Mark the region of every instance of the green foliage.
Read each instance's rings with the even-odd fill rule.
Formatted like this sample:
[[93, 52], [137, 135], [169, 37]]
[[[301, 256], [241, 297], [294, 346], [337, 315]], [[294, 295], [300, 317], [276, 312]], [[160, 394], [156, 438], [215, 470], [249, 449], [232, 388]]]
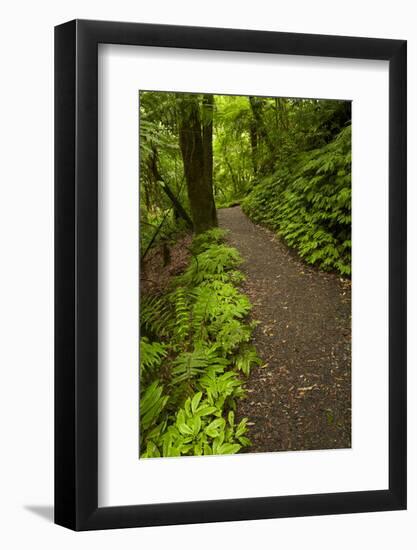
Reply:
[[193, 254], [190, 264], [183, 274], [175, 278], [169, 291], [163, 296], [143, 297], [141, 305], [141, 378], [140, 424], [141, 458], [165, 456], [227, 454], [235, 453], [251, 443], [246, 436], [247, 419], [235, 425], [234, 414], [237, 400], [245, 396], [241, 372], [248, 376], [251, 366], [261, 363], [254, 348], [248, 344], [253, 326], [245, 321], [251, 307], [248, 298], [237, 290], [235, 283], [241, 279], [236, 268], [242, 260], [236, 250], [224, 244], [225, 231], [213, 229], [194, 238], [191, 248]]
[[211, 244], [208, 248], [193, 257], [193, 261], [182, 276], [180, 278], [181, 283], [186, 285], [193, 284], [198, 284], [204, 281], [220, 280], [225, 281], [229, 280], [229, 272], [238, 266], [242, 261], [240, 254], [236, 249], [222, 244]]
[[220, 281], [214, 281], [201, 283], [193, 293], [195, 299], [192, 312], [192, 321], [195, 337], [211, 338], [222, 351], [226, 353], [232, 351], [235, 346], [250, 337], [250, 329], [240, 321], [249, 313], [251, 307], [248, 298], [236, 290], [231, 284]]
[[160, 366], [163, 359], [167, 354], [166, 350], [166, 346], [158, 342], [153, 342], [151, 343], [147, 337], [142, 337], [140, 340], [140, 367], [141, 375], [152, 374]]
[[224, 358], [218, 356], [215, 348], [202, 345], [198, 339], [198, 343], [192, 351], [185, 351], [179, 354], [173, 363], [171, 384], [175, 386], [183, 382], [188, 382], [204, 374], [208, 367], [214, 368], [217, 367], [222, 371], [227, 362]]
[[141, 334], [149, 336], [163, 336], [167, 335], [173, 318], [173, 313], [169, 302], [162, 297], [155, 295], [157, 296], [143, 296], [141, 300], [140, 310], [141, 328]]
[[237, 369], [242, 371], [246, 376], [249, 376], [252, 366], [261, 365], [261, 361], [254, 347], [250, 345], [246, 345], [248, 346], [243, 346], [239, 353], [235, 358], [235, 364]]
[[180, 236], [186, 233], [188, 230], [185, 223], [182, 219], [176, 219], [171, 205], [164, 205], [163, 208], [158, 207], [151, 211], [146, 211], [145, 207], [141, 205], [140, 217], [141, 221], [140, 230], [140, 253], [141, 257], [152, 247], [164, 243], [168, 245], [173, 243]]
[[229, 232], [225, 230], [218, 228], [213, 228], [199, 235], [195, 236], [192, 243], [191, 250], [194, 254], [198, 254], [208, 249], [211, 245], [219, 243], [223, 241]]
[[176, 129], [176, 102], [173, 94], [154, 92], [140, 92], [140, 99], [140, 234], [140, 244], [141, 256], [151, 247], [162, 242], [170, 242], [187, 228], [184, 221], [176, 215], [172, 201], [166, 193], [167, 185], [174, 196], [188, 213], [189, 207], [180, 151]]
[[251, 113], [248, 98], [244, 96], [216, 96], [215, 129], [213, 144], [214, 158], [214, 188], [217, 207], [229, 207], [238, 204], [248, 191], [253, 175], [253, 164], [251, 156], [251, 149], [249, 128], [251, 121]]
[[[192, 167], [197, 192], [202, 182], [209, 181], [218, 208], [239, 204], [251, 219], [274, 230], [309, 263], [325, 270], [335, 270], [344, 275], [350, 275], [351, 253], [351, 105], [347, 101], [236, 96], [215, 96], [205, 103], [203, 95], [150, 92], [140, 92], [140, 245], [142, 254], [157, 244], [170, 245], [183, 230], [191, 211], [195, 229], [195, 218], [214, 210], [190, 205], [190, 171]], [[190, 249], [192, 258], [184, 272], [172, 280], [171, 285], [163, 295], [142, 296], [140, 313], [141, 329], [140, 354], [140, 451], [142, 457], [222, 454], [235, 453], [249, 444], [246, 418], [236, 425], [234, 413], [238, 399], [244, 398], [244, 377], [261, 362], [250, 341], [254, 324], [247, 321], [251, 306], [248, 298], [237, 289], [244, 276], [238, 269], [243, 261], [236, 249], [225, 244], [225, 231], [215, 228], [195, 236]], [[205, 140], [206, 159], [197, 170], [187, 158], [187, 136], [200, 134], [200, 130], [210, 136], [211, 148]], [[198, 109], [198, 132], [190, 132], [193, 108]]]
[[330, 143], [318, 149], [302, 153], [296, 158], [290, 166], [285, 166], [260, 181], [242, 204], [243, 209], [254, 221], [264, 224], [282, 235], [288, 244], [296, 249], [308, 263], [316, 265], [324, 270], [336, 270], [344, 275], [350, 275], [351, 271], [351, 127], [348, 126]]
[[140, 411], [141, 425], [144, 431], [155, 425], [168, 400], [168, 397], [162, 395], [163, 389], [159, 381], [155, 379], [143, 392], [141, 396], [141, 407]]
[[[335, 270], [344, 275], [350, 275], [351, 169], [351, 140], [350, 136], [351, 106], [349, 101], [215, 95], [210, 109], [201, 111], [203, 125], [213, 121], [212, 147], [213, 153], [213, 191], [217, 208], [241, 204], [246, 213], [255, 221], [265, 224], [280, 233], [289, 245], [295, 248], [306, 261], [325, 270]], [[180, 105], [203, 101], [203, 95], [153, 92], [140, 92], [141, 204], [141, 250], [150, 243], [157, 228], [162, 224], [156, 242], [169, 239], [181, 230], [181, 223], [171, 210], [172, 206], [163, 189], [160, 179], [167, 183], [187, 211], [190, 207], [184, 179], [184, 169], [180, 151], [178, 115]], [[218, 259], [223, 281], [230, 281], [230, 275], [224, 274], [223, 265], [230, 260], [222, 247], [199, 259], [204, 265], [191, 264], [182, 284], [201, 282], [203, 277], [211, 278], [216, 265], [209, 266]], [[206, 244], [197, 240], [193, 254], [200, 254]]]
[[236, 404], [236, 399], [244, 396], [244, 392], [240, 379], [235, 371], [229, 371], [219, 374], [215, 369], [211, 368], [199, 379], [199, 386], [205, 390], [208, 402], [211, 405], [216, 406], [216, 408], [222, 409], [227, 401], [232, 410]]
[[140, 457], [145, 458], [157, 457], [161, 456], [172, 457], [184, 455], [192, 455], [196, 456], [222, 454], [235, 454], [243, 447], [250, 445], [249, 439], [244, 435], [247, 429], [247, 420], [243, 419], [237, 426], [234, 420], [234, 412], [230, 410], [225, 418], [221, 416], [222, 412], [219, 408], [209, 405], [202, 392], [198, 392], [191, 398], [187, 398], [183, 407], [178, 410], [174, 416], [170, 425], [162, 430], [158, 428], [151, 432], [146, 442], [146, 450]]

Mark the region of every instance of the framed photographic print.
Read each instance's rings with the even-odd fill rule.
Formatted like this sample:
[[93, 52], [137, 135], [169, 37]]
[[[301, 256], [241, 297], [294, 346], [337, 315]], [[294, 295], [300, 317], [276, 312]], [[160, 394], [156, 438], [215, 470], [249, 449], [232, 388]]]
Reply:
[[393, 510], [406, 508], [406, 41], [394, 40], [76, 20], [55, 28], [55, 291], [55, 523], [76, 530], [83, 530]]

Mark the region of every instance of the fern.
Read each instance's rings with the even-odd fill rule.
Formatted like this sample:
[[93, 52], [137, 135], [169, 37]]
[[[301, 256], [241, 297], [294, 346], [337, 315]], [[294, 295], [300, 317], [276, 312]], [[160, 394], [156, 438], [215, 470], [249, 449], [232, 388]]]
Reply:
[[227, 399], [232, 399], [231, 405], [235, 405], [235, 400], [244, 396], [244, 391], [240, 380], [238, 376], [235, 372], [231, 371], [219, 374], [213, 370], [211, 370], [201, 377], [199, 381], [199, 386], [204, 389], [207, 395], [207, 399], [209, 404], [214, 406], [219, 409], [223, 409], [224, 406]]
[[175, 320], [173, 326], [173, 336], [176, 340], [181, 341], [186, 340], [190, 332], [190, 311], [189, 298], [186, 289], [182, 287], [179, 287], [169, 295], [168, 300], [173, 305], [175, 313]]
[[222, 371], [229, 361], [217, 355], [214, 347], [205, 347], [199, 344], [193, 351], [180, 353], [174, 362], [172, 372], [172, 384], [175, 385], [195, 378], [204, 373], [208, 366], [212, 368], [217, 368], [217, 371]]
[[151, 296], [141, 298], [140, 316], [142, 333], [161, 337], [169, 334], [169, 330], [174, 321], [173, 312], [169, 302], [165, 297], [157, 296]]
[[262, 223], [279, 233], [290, 246], [296, 248], [302, 258], [309, 263], [317, 266], [324, 270], [336, 270], [345, 276], [351, 273], [351, 132], [350, 126], [340, 132], [334, 141], [319, 149], [299, 154], [291, 168], [287, 166], [279, 168], [274, 174], [262, 180], [242, 203], [242, 208], [255, 222]]
[[164, 296], [144, 297], [141, 306], [141, 329], [143, 333], [140, 344], [142, 390], [140, 408], [141, 458], [235, 453], [251, 443], [245, 435], [246, 423], [235, 427], [233, 410], [236, 406], [236, 400], [244, 396], [243, 383], [237, 371], [248, 376], [250, 367], [259, 363], [254, 348], [248, 344], [254, 326], [244, 321], [251, 308], [248, 298], [235, 287], [244, 277], [236, 268], [242, 261], [237, 250], [223, 243], [225, 232], [216, 229], [202, 234], [195, 238], [191, 247], [194, 255], [184, 274], [173, 279], [171, 288]]
[[220, 281], [212, 281], [201, 284], [192, 292], [195, 299], [193, 307], [192, 323], [195, 336], [196, 334], [201, 338], [206, 338], [210, 335], [216, 335], [230, 321], [234, 319], [243, 319], [249, 312], [251, 307], [248, 298], [244, 295], [238, 292], [235, 287], [228, 283], [224, 283]]
[[208, 249], [211, 245], [220, 243], [224, 242], [225, 239], [229, 231], [218, 228], [214, 228], [198, 235], [194, 238], [191, 246], [191, 250], [194, 255], [196, 255]]
[[252, 366], [261, 365], [261, 360], [257, 354], [256, 350], [253, 346], [247, 345], [240, 350], [239, 354], [236, 355], [235, 360], [235, 364], [237, 369], [243, 372], [248, 377]]
[[248, 342], [250, 340], [251, 332], [251, 326], [241, 324], [238, 320], [234, 319], [224, 324], [220, 330], [217, 335], [217, 341], [222, 347], [226, 353], [231, 353], [229, 352], [235, 351], [240, 344]]
[[163, 389], [159, 382], [156, 379], [150, 386], [146, 388], [141, 396], [140, 403], [140, 410], [141, 426], [143, 430], [147, 430], [153, 425], [155, 425], [168, 400], [168, 396], [163, 396]]
[[177, 279], [184, 284], [192, 285], [196, 285], [206, 280], [220, 279], [221, 280], [228, 280], [227, 272], [237, 267], [242, 261], [240, 254], [236, 249], [222, 244], [213, 244], [207, 249], [193, 257], [193, 261], [183, 275]]
[[147, 337], [142, 337], [140, 341], [140, 364], [141, 374], [145, 374], [151, 371], [151, 372], [155, 370], [159, 367], [164, 357], [167, 355], [166, 346], [158, 342], [153, 342], [151, 343]]

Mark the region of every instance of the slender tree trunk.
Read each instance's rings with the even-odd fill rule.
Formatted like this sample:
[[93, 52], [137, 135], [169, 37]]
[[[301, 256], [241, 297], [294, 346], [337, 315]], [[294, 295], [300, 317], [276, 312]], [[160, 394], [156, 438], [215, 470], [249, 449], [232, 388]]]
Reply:
[[187, 226], [191, 229], [193, 228], [193, 224], [190, 218], [178, 199], [170, 188], [168, 184], [164, 181], [159, 171], [158, 164], [157, 155], [157, 151], [153, 146], [152, 150], [152, 154], [150, 157], [150, 167], [153, 177], [155, 184], [160, 183], [164, 192], [168, 196], [171, 201], [173, 205], [175, 215], [182, 218], [186, 222]]
[[266, 143], [271, 154], [274, 155], [275, 149], [267, 130], [265, 126], [262, 114], [264, 104], [264, 100], [251, 96], [250, 95], [249, 99], [253, 115], [256, 122], [257, 130], [258, 135], [265, 140]]
[[193, 230], [193, 225], [192, 221], [182, 205], [178, 199], [168, 185], [162, 179], [161, 181], [163, 190], [170, 199], [173, 205], [176, 218], [182, 218], [185, 222], [189, 229]]
[[[198, 234], [218, 225], [217, 221], [212, 184], [212, 146], [211, 142], [212, 128], [212, 123], [207, 125], [205, 135], [203, 136], [204, 125], [202, 125], [199, 101], [199, 97], [191, 94], [178, 94], [179, 120], [179, 136], [180, 146], [183, 162], [188, 194], [194, 227], [194, 231]], [[210, 137], [210, 145], [208, 142]]]
[[283, 98], [278, 98], [279, 105], [280, 109], [281, 122], [282, 128], [286, 131], [288, 131], [289, 127], [288, 122], [288, 113], [286, 107], [286, 100]]
[[214, 99], [212, 94], [205, 94], [203, 97], [202, 110], [202, 135], [203, 145], [204, 167], [205, 182], [207, 189], [207, 193], [211, 195], [211, 217], [216, 227], [218, 223], [213, 191], [213, 121]]
[[[267, 153], [262, 155], [262, 159], [260, 159], [258, 154], [258, 159], [257, 172], [266, 174], [272, 169], [276, 155], [275, 147], [264, 121], [263, 112], [264, 104], [264, 100], [253, 96], [249, 96], [249, 100], [258, 138], [258, 145], [263, 142], [266, 144], [268, 150]], [[259, 154], [260, 149], [259, 146], [257, 149]]]
[[250, 133], [250, 137], [252, 156], [252, 160], [254, 176], [256, 177], [258, 172], [258, 138], [255, 120], [251, 119], [249, 129]]
[[279, 115], [278, 117], [279, 107], [279, 98], [276, 97], [274, 100], [275, 104], [275, 127], [277, 132], [279, 129], [279, 125], [278, 121]]

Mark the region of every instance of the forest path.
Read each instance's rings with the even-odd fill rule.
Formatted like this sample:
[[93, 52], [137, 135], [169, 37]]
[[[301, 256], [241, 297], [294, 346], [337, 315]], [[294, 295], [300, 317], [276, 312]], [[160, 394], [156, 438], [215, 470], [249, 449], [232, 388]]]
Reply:
[[248, 417], [252, 424], [248, 434], [253, 444], [247, 452], [341, 448], [351, 447], [351, 320], [350, 282], [342, 279], [335, 274], [324, 273], [306, 265], [270, 231], [251, 222], [239, 207], [218, 209], [219, 226], [230, 231], [228, 241], [239, 250], [245, 261], [241, 268], [247, 277], [241, 288], [249, 297], [253, 305], [251, 317], [261, 323], [254, 330], [253, 341], [262, 360], [262, 367], [254, 367], [246, 383], [247, 395], [238, 405], [238, 417]]

